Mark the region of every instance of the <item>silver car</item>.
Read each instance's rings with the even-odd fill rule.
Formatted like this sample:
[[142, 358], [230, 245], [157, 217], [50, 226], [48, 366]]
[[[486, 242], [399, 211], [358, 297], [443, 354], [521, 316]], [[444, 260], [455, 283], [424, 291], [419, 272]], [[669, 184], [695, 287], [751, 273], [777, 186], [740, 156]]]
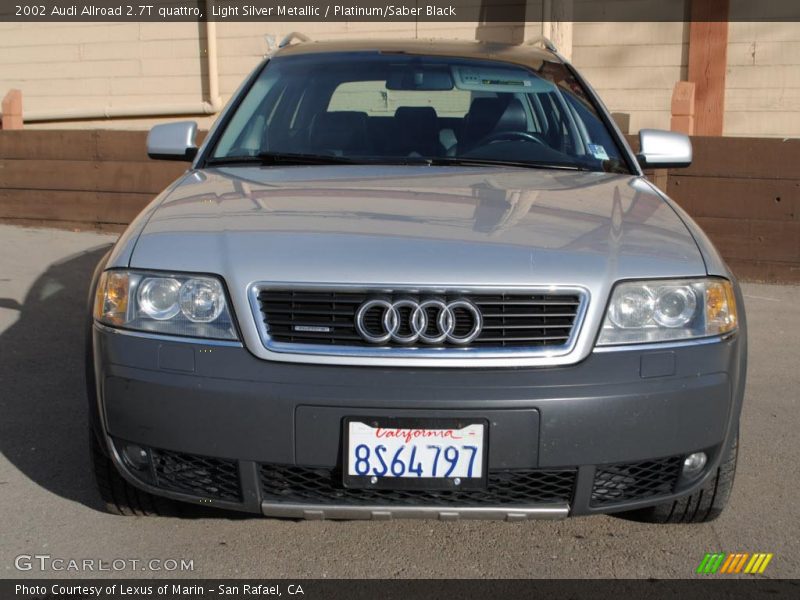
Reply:
[[381, 518], [404, 517], [520, 519], [613, 513], [651, 522], [704, 522], [719, 516], [731, 493], [746, 370], [746, 333], [742, 299], [736, 280], [708, 239], [685, 212], [644, 177], [642, 169], [687, 166], [691, 161], [690, 141], [677, 133], [644, 130], [635, 156], [593, 90], [554, 49], [461, 42], [300, 42], [290, 39], [258, 67], [233, 98], [198, 150], [194, 122], [155, 126], [147, 139], [151, 158], [191, 161], [191, 167], [139, 215], [96, 269], [87, 370], [94, 466], [101, 493], [112, 511], [125, 514], [171, 513], [191, 503], [287, 518]]

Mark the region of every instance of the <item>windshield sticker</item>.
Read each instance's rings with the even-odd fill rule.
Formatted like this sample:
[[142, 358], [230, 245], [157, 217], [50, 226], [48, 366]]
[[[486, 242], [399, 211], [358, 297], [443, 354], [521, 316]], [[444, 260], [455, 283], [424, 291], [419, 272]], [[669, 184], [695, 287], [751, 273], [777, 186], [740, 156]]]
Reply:
[[458, 89], [471, 91], [502, 92], [544, 93], [553, 91], [555, 87], [552, 83], [522, 69], [504, 68], [499, 67], [493, 68], [486, 68], [453, 66], [455, 84]]
[[601, 160], [608, 160], [609, 157], [605, 150], [603, 146], [598, 144], [587, 144], [587, 148], [594, 158]]

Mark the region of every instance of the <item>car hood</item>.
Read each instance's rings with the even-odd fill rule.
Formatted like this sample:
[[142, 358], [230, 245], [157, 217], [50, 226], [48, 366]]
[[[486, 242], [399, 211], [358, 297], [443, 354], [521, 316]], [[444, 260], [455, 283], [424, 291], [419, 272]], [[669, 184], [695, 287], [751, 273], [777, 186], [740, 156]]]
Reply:
[[144, 226], [131, 257], [131, 267], [222, 274], [232, 284], [247, 286], [254, 281], [428, 285], [581, 285], [598, 292], [603, 283], [625, 278], [705, 275], [704, 264], [696, 243], [675, 211], [642, 178], [602, 173], [494, 167], [338, 166], [239, 167], [191, 171], [167, 193]]

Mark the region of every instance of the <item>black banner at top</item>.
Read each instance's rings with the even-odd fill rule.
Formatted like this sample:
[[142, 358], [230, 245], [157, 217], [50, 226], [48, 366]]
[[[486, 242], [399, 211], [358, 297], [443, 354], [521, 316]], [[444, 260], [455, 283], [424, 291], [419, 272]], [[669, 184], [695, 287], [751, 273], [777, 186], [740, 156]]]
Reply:
[[490, 23], [500, 22], [570, 21], [574, 22], [635, 21], [665, 22], [670, 21], [758, 21], [763, 22], [800, 21], [800, 0], [580, 0], [259, 0], [4, 0], [0, 5], [0, 22], [85, 22], [91, 21], [122, 22], [238, 21], [263, 22], [425, 21]]

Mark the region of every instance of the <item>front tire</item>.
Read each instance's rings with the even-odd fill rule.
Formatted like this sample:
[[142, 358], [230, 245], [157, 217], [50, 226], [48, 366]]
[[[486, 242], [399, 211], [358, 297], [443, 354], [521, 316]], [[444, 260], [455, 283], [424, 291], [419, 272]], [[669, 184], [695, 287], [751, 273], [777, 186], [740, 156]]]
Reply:
[[723, 459], [715, 474], [697, 491], [672, 502], [618, 514], [621, 518], [650, 523], [703, 523], [712, 521], [718, 518], [726, 506], [732, 490], [737, 463], [738, 453], [738, 430], [731, 442]]

